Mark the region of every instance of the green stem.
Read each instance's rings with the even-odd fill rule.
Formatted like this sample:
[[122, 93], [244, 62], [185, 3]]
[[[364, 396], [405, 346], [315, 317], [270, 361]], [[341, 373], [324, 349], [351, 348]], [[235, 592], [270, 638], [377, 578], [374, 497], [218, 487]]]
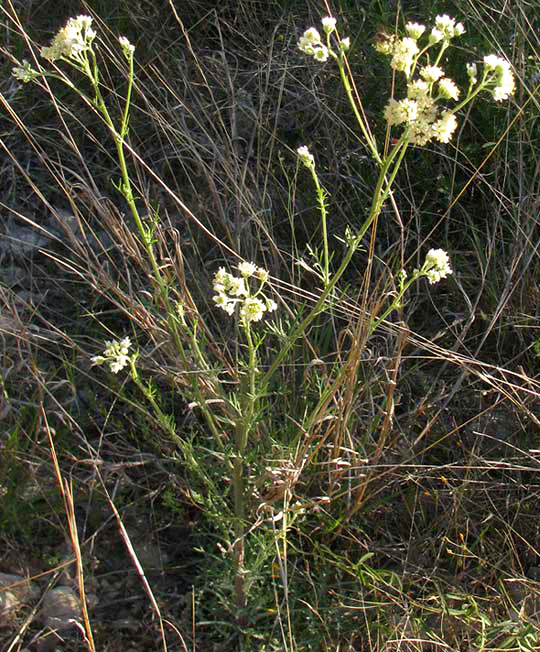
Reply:
[[[128, 130], [129, 114], [134, 77], [133, 53], [128, 60], [130, 65], [127, 96], [122, 118], [121, 130], [118, 132], [108, 110], [100, 91], [97, 62], [92, 52], [94, 63], [92, 70], [87, 59], [85, 63], [85, 71], [92, 84], [95, 95], [94, 104], [102, 115], [113, 137], [115, 144], [122, 177], [122, 183], [120, 189], [127, 202], [151, 264], [153, 277], [158, 286], [158, 290], [166, 309], [169, 332], [172, 334], [183, 365], [187, 368], [188, 360], [174, 317], [174, 310], [171, 304], [166, 280], [163, 276], [156, 258], [152, 241], [152, 232], [144, 224], [140, 216], [133, 193], [132, 187], [125, 155], [125, 140]], [[197, 380], [194, 376], [191, 383], [195, 398], [208, 424], [214, 438], [220, 449], [224, 448], [216, 421], [212, 413], [208, 408]]]
[[323, 247], [324, 252], [323, 257], [323, 277], [324, 287], [329, 283], [329, 252], [327, 226], [327, 213], [325, 201], [325, 192], [319, 181], [318, 176], [314, 167], [315, 166], [309, 166], [310, 171], [316, 187], [317, 196], [322, 223]]

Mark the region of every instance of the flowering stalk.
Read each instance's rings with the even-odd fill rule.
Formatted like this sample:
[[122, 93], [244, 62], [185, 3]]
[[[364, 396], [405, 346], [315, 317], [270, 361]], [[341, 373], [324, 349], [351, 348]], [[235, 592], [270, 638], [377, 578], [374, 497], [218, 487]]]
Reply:
[[325, 287], [328, 283], [330, 278], [329, 265], [329, 251], [327, 225], [327, 218], [326, 195], [324, 188], [321, 185], [316, 171], [314, 158], [306, 146], [300, 146], [297, 151], [300, 160], [310, 172], [315, 185], [321, 218], [322, 225], [323, 247], [323, 283]]
[[[110, 114], [107, 105], [101, 93], [98, 64], [93, 44], [96, 34], [92, 27], [92, 17], [82, 15], [69, 19], [64, 27], [58, 31], [50, 46], [41, 49], [41, 55], [50, 62], [63, 61], [83, 74], [90, 82], [94, 95], [93, 99], [88, 97], [67, 78], [58, 74], [49, 72], [41, 73], [33, 69], [27, 61], [23, 61], [23, 65], [14, 68], [13, 75], [25, 83], [36, 79], [42, 74], [58, 79], [77, 92], [81, 98], [96, 108], [102, 116], [112, 135], [116, 148], [121, 177], [120, 183], [116, 186], [127, 202], [152, 268], [152, 277], [167, 313], [167, 324], [181, 358], [183, 365], [187, 368], [189, 360], [183, 344], [174, 309], [169, 297], [168, 283], [162, 272], [154, 250], [154, 225], [145, 225], [138, 211], [132, 186], [125, 154], [134, 77], [134, 47], [126, 37], [120, 36], [119, 41], [123, 54], [129, 65], [127, 94], [118, 130]], [[192, 376], [192, 387], [194, 396], [218, 445], [223, 446], [215, 417], [208, 407], [196, 377]]]
[[215, 274], [213, 288], [216, 293], [213, 298], [215, 304], [232, 317], [238, 309], [239, 321], [246, 340], [248, 353], [247, 369], [240, 382], [238, 405], [234, 432], [235, 438], [235, 446], [233, 468], [233, 483], [235, 522], [235, 541], [233, 547], [235, 566], [235, 584], [236, 604], [240, 617], [240, 624], [244, 624], [241, 615], [247, 603], [245, 587], [245, 556], [246, 506], [245, 459], [250, 436], [255, 426], [259, 391], [257, 381], [258, 371], [257, 350], [262, 340], [256, 341], [253, 331], [253, 324], [262, 320], [265, 315], [277, 310], [277, 304], [262, 292], [268, 279], [268, 272], [252, 263], [244, 261], [237, 266], [241, 276], [235, 276], [221, 267]]

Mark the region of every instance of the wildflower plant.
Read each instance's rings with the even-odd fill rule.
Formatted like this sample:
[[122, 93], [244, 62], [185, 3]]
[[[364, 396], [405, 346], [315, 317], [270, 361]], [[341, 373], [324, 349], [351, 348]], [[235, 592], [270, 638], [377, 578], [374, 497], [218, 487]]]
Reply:
[[[150, 403], [160, 424], [205, 481], [205, 489], [226, 506], [233, 534], [230, 546], [235, 562], [235, 602], [239, 614], [243, 614], [248, 601], [249, 586], [245, 561], [248, 536], [261, 522], [251, 499], [254, 493], [251, 467], [262, 450], [261, 423], [265, 410], [270, 411], [271, 396], [278, 372], [299, 340], [308, 339], [311, 325], [337, 300], [339, 284], [354, 257], [369, 235], [368, 256], [362, 283], [362, 296], [353, 327], [355, 341], [366, 341], [394, 311], [401, 309], [409, 287], [424, 277], [433, 285], [452, 274], [449, 256], [443, 249], [429, 249], [424, 264], [409, 277], [403, 268], [389, 281], [393, 288], [373, 315], [368, 308], [378, 220], [385, 202], [391, 197], [394, 183], [409, 146], [423, 146], [432, 141], [450, 143], [457, 126], [457, 113], [484, 90], [498, 103], [513, 94], [515, 85], [510, 65], [495, 55], [485, 57], [479, 73], [477, 63], [466, 64], [467, 88], [462, 88], [442, 69], [443, 54], [464, 31], [463, 25], [446, 15], [437, 16], [431, 31], [423, 24], [408, 22], [401, 38], [393, 34], [376, 45], [404, 85], [403, 96], [389, 98], [383, 113], [388, 130], [401, 129], [391, 147], [380, 147], [356, 93], [347, 60], [352, 41], [340, 36], [335, 17], [323, 17], [321, 31], [311, 26], [298, 40], [298, 49], [319, 64], [335, 63], [362, 137], [379, 171], [365, 220], [353, 230], [350, 226], [344, 235], [345, 251], [337, 264], [332, 257], [327, 231], [327, 193], [320, 181], [314, 153], [303, 144], [296, 150], [297, 160], [310, 175], [315, 186], [322, 225], [323, 252], [317, 267], [320, 284], [312, 304], [302, 310], [291, 308], [290, 328], [282, 330], [269, 347], [264, 346], [277, 305], [268, 271], [247, 260], [239, 263], [234, 274], [219, 266], [213, 277], [213, 307], [226, 313], [236, 337], [236, 355], [229, 366], [215, 364], [212, 351], [220, 347], [187, 290], [183, 301], [173, 301], [174, 276], [168, 274], [171, 259], [161, 260], [155, 236], [156, 222], [140, 216], [129, 172], [128, 128], [134, 76], [134, 46], [122, 35], [117, 42], [127, 65], [127, 93], [118, 118], [112, 115], [102, 93], [97, 46], [99, 39], [88, 15], [70, 19], [41, 54], [49, 68], [36, 70], [25, 60], [12, 71], [20, 82], [32, 82], [45, 75], [66, 84], [101, 115], [114, 143], [121, 177], [115, 185], [128, 206], [149, 263], [152, 301], [159, 316], [160, 329], [174, 345], [176, 363], [184, 370], [195, 370], [183, 391], [189, 394], [191, 408], [199, 410], [215, 442], [216, 456], [223, 464], [223, 474], [231, 477], [232, 504], [211, 484], [190, 447], [176, 432], [174, 421], [161, 410], [151, 382], [142, 380], [138, 367], [139, 353], [130, 353], [131, 339], [108, 341], [102, 354], [92, 357], [93, 364], [107, 364], [115, 375], [128, 367], [130, 376]], [[299, 474], [309, 458], [314, 460], [325, 445], [325, 435], [318, 436], [327, 420], [323, 417], [343, 385], [350, 383], [350, 405], [354, 403], [358, 363], [352, 356], [347, 363], [336, 362], [314, 403], [304, 405], [300, 415], [280, 415], [281, 422], [289, 420], [299, 428], [293, 448]], [[276, 539], [286, 560], [287, 507], [292, 496], [286, 490], [283, 494], [280, 516], [284, 529]], [[70, 80], [69, 68], [82, 75], [87, 88]], [[351, 517], [361, 500], [357, 499], [344, 521]], [[382, 443], [371, 458], [375, 463], [382, 452]], [[384, 408], [391, 422], [390, 404]]]

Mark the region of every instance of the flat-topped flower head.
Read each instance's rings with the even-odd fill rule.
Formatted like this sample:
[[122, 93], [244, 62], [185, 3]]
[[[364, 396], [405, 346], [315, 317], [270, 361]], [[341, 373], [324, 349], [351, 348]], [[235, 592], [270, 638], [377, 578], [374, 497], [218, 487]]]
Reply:
[[298, 41], [298, 48], [307, 55], [312, 56], [314, 53], [315, 48], [317, 48], [322, 45], [320, 35], [318, 31], [314, 28], [310, 28], [305, 31]]
[[[214, 303], [228, 314], [233, 315], [238, 304], [240, 309], [239, 314], [245, 325], [253, 321], [259, 321], [263, 316], [265, 312], [271, 312], [277, 308], [277, 304], [262, 293], [262, 289], [268, 278], [268, 272], [250, 262], [244, 261], [237, 264], [241, 277], [236, 277], [229, 273], [223, 268], [219, 268], [214, 277], [213, 287], [216, 293], [213, 297]], [[251, 292], [251, 286], [253, 282], [248, 280], [252, 278], [261, 282], [256, 292]]]
[[454, 37], [464, 32], [463, 24], [459, 23], [458, 33], [456, 33], [456, 23], [454, 18], [452, 18], [445, 14], [436, 17], [435, 22], [435, 26], [438, 31], [442, 33], [445, 40], [449, 40]]
[[240, 309], [240, 317], [248, 322], [261, 320], [266, 310], [266, 305], [262, 301], [257, 298], [251, 298], [247, 297], [243, 303]]
[[327, 47], [325, 45], [321, 45], [321, 46], [314, 48], [312, 57], [317, 61], [322, 63], [327, 61], [329, 56], [329, 52]]
[[435, 121], [432, 126], [435, 139], [443, 143], [449, 143], [457, 126], [457, 120], [454, 114], [449, 111], [445, 111], [439, 120]]
[[339, 42], [339, 46], [341, 53], [345, 53], [348, 52], [351, 46], [351, 42], [349, 37], [345, 37]]
[[397, 125], [407, 122], [411, 122], [416, 119], [418, 112], [418, 105], [416, 101], [407, 98], [397, 101], [395, 99], [391, 99], [387, 105], [384, 115], [387, 121], [390, 126]]
[[444, 33], [440, 30], [435, 27], [434, 27], [431, 32], [429, 38], [429, 45], [433, 45], [443, 40], [444, 38]]
[[[299, 40], [297, 46], [306, 55], [314, 57], [318, 62], [324, 62], [328, 59], [329, 53], [327, 46], [322, 43], [320, 34], [316, 28], [312, 27], [305, 31], [301, 38]], [[327, 17], [323, 21], [323, 26], [327, 34], [331, 34], [329, 30], [333, 20], [334, 22], [334, 26], [332, 30], [335, 29], [335, 18]]]

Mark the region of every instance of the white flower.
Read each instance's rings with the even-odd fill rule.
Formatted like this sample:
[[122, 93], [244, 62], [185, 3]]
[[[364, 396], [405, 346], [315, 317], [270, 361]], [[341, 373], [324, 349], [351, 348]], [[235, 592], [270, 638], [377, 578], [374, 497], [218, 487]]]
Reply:
[[124, 36], [120, 36], [122, 37], [119, 37], [119, 42], [123, 50], [123, 52], [126, 58], [129, 59], [133, 53], [135, 49], [135, 46], [130, 43], [128, 39]]
[[323, 18], [322, 17], [321, 23], [322, 21], [323, 28], [326, 34], [330, 34], [331, 33], [335, 30], [336, 26], [336, 19], [333, 17], [327, 16]]
[[411, 122], [416, 119], [418, 111], [418, 103], [414, 100], [408, 99], [404, 99], [397, 101], [394, 99], [390, 99], [385, 109], [384, 116], [390, 126], [397, 125], [406, 122]]
[[226, 289], [229, 294], [235, 297], [247, 296], [248, 294], [245, 281], [243, 278], [231, 277], [228, 285]]
[[313, 56], [315, 60], [321, 62], [326, 62], [328, 58], [329, 54], [328, 48], [324, 45], [322, 45], [313, 49]]
[[261, 300], [255, 298], [251, 298], [247, 297], [244, 301], [240, 310], [240, 317], [248, 322], [261, 320], [266, 309], [266, 307]]
[[460, 22], [459, 22], [455, 25], [454, 30], [454, 36], [461, 36], [464, 32], [465, 34], [465, 29], [462, 23]]
[[121, 340], [106, 341], [105, 343], [106, 347], [103, 355], [95, 356], [91, 358], [92, 363], [99, 365], [108, 362], [111, 371], [116, 374], [122, 369], [129, 364], [130, 360], [129, 353], [129, 349], [131, 345], [131, 341], [129, 337], [126, 337]]
[[444, 75], [443, 71], [440, 67], [432, 65], [421, 67], [420, 74], [423, 79], [429, 83], [434, 82], [440, 79]]
[[505, 60], [495, 55], [488, 55], [484, 57], [484, 65], [487, 73], [491, 72], [495, 72], [495, 81], [496, 85], [493, 91], [493, 96], [496, 102], [506, 99], [515, 92], [515, 80], [509, 63]]
[[306, 167], [311, 168], [315, 168], [315, 163], [313, 155], [309, 151], [308, 146], [301, 146], [297, 149], [297, 153], [301, 161]]
[[408, 77], [415, 55], [420, 51], [414, 38], [406, 37], [395, 43], [393, 50], [393, 56], [391, 62], [391, 67], [396, 70], [404, 72]]
[[255, 264], [245, 261], [238, 264], [238, 269], [244, 278], [248, 278], [254, 275], [257, 271], [257, 267]]
[[449, 111], [445, 111], [442, 115], [441, 119], [434, 122], [432, 126], [435, 138], [440, 142], [444, 143], [448, 143], [451, 139], [454, 132], [457, 127], [457, 120], [454, 114]]
[[431, 285], [453, 273], [450, 267], [448, 254], [443, 249], [432, 249], [427, 253], [424, 265], [421, 271], [428, 279]]
[[429, 87], [427, 82], [422, 80], [417, 79], [407, 85], [407, 97], [410, 99], [415, 99], [420, 106], [425, 104], [432, 99], [429, 96]]
[[347, 37], [342, 39], [341, 40], [339, 44], [340, 50], [343, 54], [349, 51], [351, 44], [350, 38]]
[[434, 137], [433, 129], [433, 125], [431, 121], [422, 118], [417, 120], [410, 125], [408, 135], [409, 142], [419, 146], [424, 146]]
[[304, 32], [303, 37], [305, 39], [309, 42], [315, 45], [321, 43], [321, 38], [319, 33], [316, 28], [312, 27], [313, 28], [310, 28]]
[[[455, 35], [456, 26], [454, 17], [452, 18], [445, 14], [436, 17], [435, 21], [436, 29], [442, 33], [445, 40], [449, 40]], [[462, 29], [464, 28], [460, 23]]]
[[409, 22], [404, 26], [409, 36], [414, 39], [419, 39], [422, 35], [426, 29], [424, 25], [419, 24], [417, 23]]
[[386, 55], [389, 55], [393, 53], [396, 40], [395, 35], [388, 35], [384, 33], [379, 34], [374, 43], [374, 48], [379, 52]]
[[276, 310], [277, 310], [278, 307], [276, 302], [271, 299], [266, 298], [265, 301], [266, 305], [266, 309], [268, 312], [272, 312]]
[[316, 48], [321, 46], [321, 38], [319, 32], [314, 28], [310, 28], [305, 31], [301, 38], [299, 40], [297, 45], [300, 50], [309, 56], [313, 56]]
[[225, 294], [219, 293], [213, 297], [213, 301], [217, 306], [222, 308], [227, 314], [232, 315], [234, 311], [237, 300], [232, 299]]
[[89, 49], [97, 33], [91, 27], [92, 21], [92, 17], [81, 15], [76, 18], [70, 18], [64, 27], [58, 31], [49, 47], [45, 47], [41, 49], [41, 55], [48, 60], [52, 62], [58, 59], [65, 58], [69, 58], [78, 59], [82, 52]]
[[255, 274], [256, 278], [262, 282], [262, 283], [266, 283], [269, 277], [269, 275], [268, 271], [263, 268], [259, 267], [256, 271]]
[[452, 99], [457, 100], [460, 92], [455, 82], [448, 78], [443, 78], [439, 80], [438, 87], [439, 91], [442, 97], [448, 99]]
[[437, 43], [444, 39], [444, 33], [438, 29], [437, 28], [433, 28], [429, 37], [429, 44], [432, 45]]

